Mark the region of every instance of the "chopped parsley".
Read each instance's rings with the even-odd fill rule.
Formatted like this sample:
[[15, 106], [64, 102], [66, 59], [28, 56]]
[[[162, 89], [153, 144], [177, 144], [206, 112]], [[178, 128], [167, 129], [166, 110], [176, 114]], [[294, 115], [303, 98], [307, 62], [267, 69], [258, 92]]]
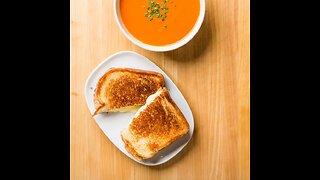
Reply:
[[153, 0], [148, 0], [149, 5], [146, 9], [146, 13], [143, 15], [149, 19], [149, 21], [152, 21], [154, 17], [156, 18], [160, 18], [163, 22], [167, 18], [167, 14], [169, 11], [168, 6], [167, 8], [166, 3], [169, 1], [167, 0], [163, 0], [162, 3], [158, 3]]

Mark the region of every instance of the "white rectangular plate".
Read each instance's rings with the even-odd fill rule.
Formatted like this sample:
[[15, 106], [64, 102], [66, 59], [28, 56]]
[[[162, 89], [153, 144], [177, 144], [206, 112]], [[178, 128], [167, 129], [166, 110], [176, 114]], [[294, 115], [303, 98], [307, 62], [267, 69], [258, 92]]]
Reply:
[[165, 81], [165, 85], [168, 90], [170, 95], [186, 118], [190, 127], [189, 133], [176, 141], [169, 146], [160, 151], [152, 158], [139, 161], [126, 151], [124, 143], [121, 138], [120, 133], [124, 128], [128, 126], [135, 112], [117, 113], [105, 113], [94, 116], [95, 121], [112, 143], [122, 152], [135, 161], [142, 164], [150, 166], [159, 165], [171, 159], [183, 149], [191, 139], [194, 128], [194, 119], [190, 108], [184, 97], [176, 86], [168, 76], [160, 68], [145, 57], [132, 51], [122, 51], [112, 55], [107, 58], [94, 69], [88, 78], [85, 85], [85, 97], [90, 113], [93, 114], [95, 110], [93, 100], [94, 90], [99, 79], [104, 74], [111, 68], [118, 67], [124, 67], [153, 71], [161, 73], [164, 77]]

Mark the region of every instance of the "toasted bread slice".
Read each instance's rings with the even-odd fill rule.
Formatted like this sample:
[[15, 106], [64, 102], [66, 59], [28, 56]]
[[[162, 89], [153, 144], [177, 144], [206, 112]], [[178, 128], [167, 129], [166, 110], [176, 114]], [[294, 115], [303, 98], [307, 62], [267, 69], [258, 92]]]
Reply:
[[140, 106], [144, 105], [148, 96], [156, 92], [159, 88], [164, 86], [164, 79], [162, 74], [155, 72], [135, 69], [125, 68], [113, 68], [106, 72], [99, 80], [96, 87], [94, 95], [94, 104], [96, 110], [93, 115], [104, 112], [120, 112], [129, 111]]
[[189, 125], [185, 118], [177, 106], [171, 98], [166, 88], [160, 88], [156, 93], [148, 97], [146, 104], [140, 108], [134, 116], [131, 122], [128, 127], [124, 129], [121, 133], [122, 140], [124, 141], [127, 151], [131, 154], [137, 159], [145, 159], [153, 157], [158, 151], [166, 147], [172, 143], [179, 138], [188, 133], [189, 129]]

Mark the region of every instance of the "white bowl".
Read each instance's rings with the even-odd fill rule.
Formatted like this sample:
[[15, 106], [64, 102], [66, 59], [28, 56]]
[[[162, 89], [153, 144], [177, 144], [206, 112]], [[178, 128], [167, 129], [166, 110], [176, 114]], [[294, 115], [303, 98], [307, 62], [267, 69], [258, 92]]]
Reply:
[[195, 35], [199, 30], [203, 22], [205, 14], [205, 0], [199, 0], [200, 2], [200, 12], [197, 20], [194, 27], [192, 29], [185, 37], [175, 43], [163, 46], [156, 46], [147, 44], [140, 41], [130, 34], [124, 25], [121, 19], [120, 14], [120, 0], [114, 0], [114, 14], [116, 21], [124, 35], [132, 42], [138, 46], [142, 48], [147, 50], [160, 52], [173, 50], [178, 48], [184, 45], [190, 41]]

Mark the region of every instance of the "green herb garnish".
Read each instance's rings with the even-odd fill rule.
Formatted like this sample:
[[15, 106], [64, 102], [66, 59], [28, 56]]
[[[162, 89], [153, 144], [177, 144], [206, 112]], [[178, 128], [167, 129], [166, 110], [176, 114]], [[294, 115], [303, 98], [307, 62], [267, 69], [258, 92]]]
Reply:
[[165, 20], [167, 16], [166, 14], [170, 11], [169, 10], [166, 6], [166, 2], [167, 4], [168, 0], [163, 0], [163, 2], [161, 3], [157, 3], [153, 0], [148, 0], [149, 4], [149, 5], [146, 9], [146, 14], [145, 12], [144, 16], [149, 18], [149, 21], [152, 21], [153, 19], [153, 17], [161, 18], [162, 21], [166, 21]]

